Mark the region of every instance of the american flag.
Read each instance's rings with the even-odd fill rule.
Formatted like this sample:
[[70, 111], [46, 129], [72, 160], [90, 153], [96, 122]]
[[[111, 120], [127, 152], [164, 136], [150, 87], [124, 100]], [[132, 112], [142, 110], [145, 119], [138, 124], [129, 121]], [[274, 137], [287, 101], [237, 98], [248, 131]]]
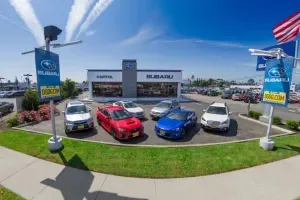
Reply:
[[295, 39], [300, 32], [300, 9], [299, 11], [289, 17], [273, 28], [273, 32], [275, 37], [279, 44], [285, 43], [291, 41]]

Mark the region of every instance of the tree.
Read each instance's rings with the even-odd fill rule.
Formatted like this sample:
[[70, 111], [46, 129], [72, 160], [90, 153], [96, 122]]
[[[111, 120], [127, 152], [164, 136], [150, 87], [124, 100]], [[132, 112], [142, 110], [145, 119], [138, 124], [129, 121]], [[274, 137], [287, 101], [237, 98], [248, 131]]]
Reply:
[[14, 85], [15, 84], [17, 87], [19, 83], [19, 82], [17, 77], [15, 77]]
[[250, 79], [247, 81], [248, 85], [254, 85], [255, 84], [255, 80], [251, 78], [252, 79]]
[[191, 79], [194, 80], [195, 76], [193, 75], [192, 74]]
[[38, 107], [40, 104], [38, 97], [38, 95], [37, 91], [35, 91], [31, 89], [30, 89], [26, 91], [22, 100], [22, 105], [24, 110], [38, 110]]
[[215, 79], [209, 78], [208, 81], [208, 85], [211, 86], [213, 85], [215, 81], [213, 80]]
[[6, 82], [9, 84], [11, 84], [11, 81], [9, 80]]
[[63, 99], [70, 97], [76, 92], [76, 86], [75, 82], [70, 79], [67, 78], [66, 80], [62, 82], [62, 95]]

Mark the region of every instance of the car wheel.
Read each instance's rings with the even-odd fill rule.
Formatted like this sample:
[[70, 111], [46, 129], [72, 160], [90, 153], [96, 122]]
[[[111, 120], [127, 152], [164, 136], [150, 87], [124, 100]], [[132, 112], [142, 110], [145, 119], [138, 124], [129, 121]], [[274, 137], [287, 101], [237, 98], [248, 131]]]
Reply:
[[97, 122], [99, 126], [101, 126], [101, 122], [97, 117]]
[[117, 140], [116, 134], [114, 130], [113, 129], [112, 127], [111, 130], [111, 134], [113, 137], [113, 138]]
[[186, 133], [186, 130], [184, 129], [182, 129], [181, 137], [184, 137]]
[[67, 133], [71, 132], [66, 129], [65, 130], [65, 134], [69, 134]]

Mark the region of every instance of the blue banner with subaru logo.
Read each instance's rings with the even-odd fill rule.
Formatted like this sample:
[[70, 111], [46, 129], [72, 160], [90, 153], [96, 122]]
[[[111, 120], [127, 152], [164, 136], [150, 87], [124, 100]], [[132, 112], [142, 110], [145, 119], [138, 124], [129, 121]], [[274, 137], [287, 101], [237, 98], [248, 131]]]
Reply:
[[56, 100], [60, 100], [61, 98], [60, 83], [60, 72], [59, 59], [59, 55], [56, 54], [51, 52], [36, 48], [35, 51], [36, 72], [37, 76], [37, 82], [39, 101], [43, 102], [45, 101]]
[[267, 61], [266, 66], [264, 82], [263, 91], [263, 95], [262, 102], [266, 104], [269, 104], [274, 106], [278, 106], [287, 107], [288, 103], [290, 88], [291, 83], [294, 64], [294, 59], [288, 58], [283, 58], [278, 60], [276, 59], [271, 60]]
[[[294, 57], [296, 57], [296, 41], [293, 41], [286, 43], [269, 47], [262, 49], [265, 50], [269, 50], [277, 48], [281, 48], [287, 55]], [[257, 62], [256, 71], [264, 71], [266, 67], [266, 62], [271, 59], [275, 59], [267, 56], [258, 56], [257, 58]]]

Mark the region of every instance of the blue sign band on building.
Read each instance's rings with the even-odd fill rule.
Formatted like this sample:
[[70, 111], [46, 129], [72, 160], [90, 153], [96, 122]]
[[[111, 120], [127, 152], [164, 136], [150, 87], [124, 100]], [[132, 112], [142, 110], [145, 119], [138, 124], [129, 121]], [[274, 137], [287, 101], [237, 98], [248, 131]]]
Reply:
[[37, 84], [39, 100], [41, 102], [53, 100], [60, 100], [61, 98], [60, 76], [59, 55], [51, 52], [36, 48], [35, 51], [36, 72], [37, 76]]
[[[265, 50], [269, 50], [277, 48], [281, 48], [287, 55], [294, 57], [296, 57], [296, 41], [293, 41], [286, 43], [269, 47], [262, 49]], [[267, 56], [258, 56], [257, 58], [257, 62], [256, 71], [264, 71], [266, 67], [266, 62], [271, 59], [275, 59]]]
[[283, 58], [278, 60], [276, 59], [271, 60], [267, 61], [266, 65], [264, 81], [262, 102], [266, 104], [269, 104], [275, 106], [287, 107], [288, 103], [290, 88], [291, 83], [294, 64], [294, 59], [290, 58]]

